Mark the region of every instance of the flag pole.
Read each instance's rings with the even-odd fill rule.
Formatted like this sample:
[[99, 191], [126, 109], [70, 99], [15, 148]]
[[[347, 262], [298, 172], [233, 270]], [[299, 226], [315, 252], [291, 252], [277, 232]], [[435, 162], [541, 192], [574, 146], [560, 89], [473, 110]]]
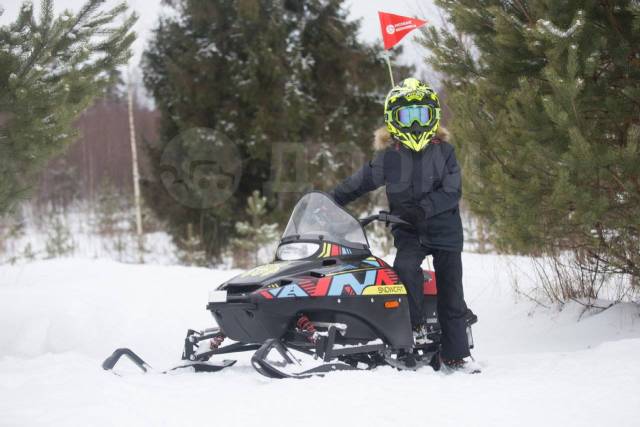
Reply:
[[392, 69], [390, 58], [390, 54], [389, 50], [385, 50], [385, 57], [388, 67], [389, 75], [392, 88], [395, 87], [394, 79]]

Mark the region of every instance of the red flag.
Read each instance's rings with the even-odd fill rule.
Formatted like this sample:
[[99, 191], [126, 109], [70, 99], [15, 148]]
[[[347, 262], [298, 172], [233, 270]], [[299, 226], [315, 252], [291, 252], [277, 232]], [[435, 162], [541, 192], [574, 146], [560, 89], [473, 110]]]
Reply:
[[427, 21], [389, 13], [382, 12], [378, 12], [385, 49], [390, 49], [404, 38], [411, 31], [427, 23]]

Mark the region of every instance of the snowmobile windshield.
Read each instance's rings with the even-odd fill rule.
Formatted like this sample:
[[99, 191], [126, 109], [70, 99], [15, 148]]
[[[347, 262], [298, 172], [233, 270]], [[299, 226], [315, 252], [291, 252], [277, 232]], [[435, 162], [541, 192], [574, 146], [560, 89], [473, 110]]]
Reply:
[[319, 192], [311, 192], [302, 197], [295, 207], [282, 237], [283, 240], [293, 240], [303, 239], [332, 241], [348, 247], [360, 248], [368, 246], [366, 236], [358, 220], [339, 206], [326, 194]]

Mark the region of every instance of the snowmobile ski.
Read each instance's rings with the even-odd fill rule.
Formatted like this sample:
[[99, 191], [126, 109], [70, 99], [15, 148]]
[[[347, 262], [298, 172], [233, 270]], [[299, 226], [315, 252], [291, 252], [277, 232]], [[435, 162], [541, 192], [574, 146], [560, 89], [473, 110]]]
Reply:
[[[123, 356], [127, 358], [145, 373], [156, 371], [153, 368], [134, 352], [130, 349], [126, 348], [121, 348], [114, 351], [112, 355], [105, 359], [102, 365], [103, 369], [109, 371], [113, 371], [113, 369], [118, 362]], [[197, 372], [216, 372], [236, 364], [236, 360], [223, 360], [222, 362], [216, 363], [205, 361], [184, 361], [180, 364], [176, 366], [160, 372], [160, 373], [165, 374], [179, 369], [192, 368]]]
[[131, 350], [127, 348], [119, 348], [114, 351], [110, 356], [106, 358], [102, 364], [103, 370], [112, 370], [123, 355], [126, 357], [145, 373], [153, 368], [149, 365], [141, 358], [135, 353]]

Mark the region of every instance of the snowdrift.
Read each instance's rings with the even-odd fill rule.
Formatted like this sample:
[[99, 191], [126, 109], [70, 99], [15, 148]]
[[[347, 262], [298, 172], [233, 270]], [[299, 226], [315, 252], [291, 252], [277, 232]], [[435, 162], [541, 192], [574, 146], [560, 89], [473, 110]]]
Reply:
[[325, 426], [329, 423], [382, 426], [418, 422], [430, 425], [637, 425], [640, 408], [637, 386], [640, 382], [640, 310], [636, 304], [618, 304], [602, 312], [586, 311], [578, 302], [549, 310], [525, 301], [517, 301], [510, 285], [516, 270], [521, 284], [531, 276], [527, 259], [464, 254], [466, 300], [481, 319], [474, 329], [476, 347], [475, 356], [483, 367], [482, 375], [446, 375], [425, 369], [415, 372], [400, 372], [387, 367], [368, 372], [344, 372], [307, 380], [267, 380], [253, 371], [247, 359], [240, 359], [236, 366], [217, 374], [178, 373], [167, 375], [141, 375], [133, 367], [121, 377], [102, 371], [100, 363], [115, 347], [131, 346], [153, 365], [166, 366], [178, 361], [186, 328], [203, 328], [213, 324], [205, 308], [208, 291], [238, 271], [144, 265], [129, 265], [108, 261], [69, 259], [0, 267], [0, 426], [44, 426], [179, 425], [211, 423], [224, 426], [269, 425], [294, 425], [304, 420], [305, 426]]

